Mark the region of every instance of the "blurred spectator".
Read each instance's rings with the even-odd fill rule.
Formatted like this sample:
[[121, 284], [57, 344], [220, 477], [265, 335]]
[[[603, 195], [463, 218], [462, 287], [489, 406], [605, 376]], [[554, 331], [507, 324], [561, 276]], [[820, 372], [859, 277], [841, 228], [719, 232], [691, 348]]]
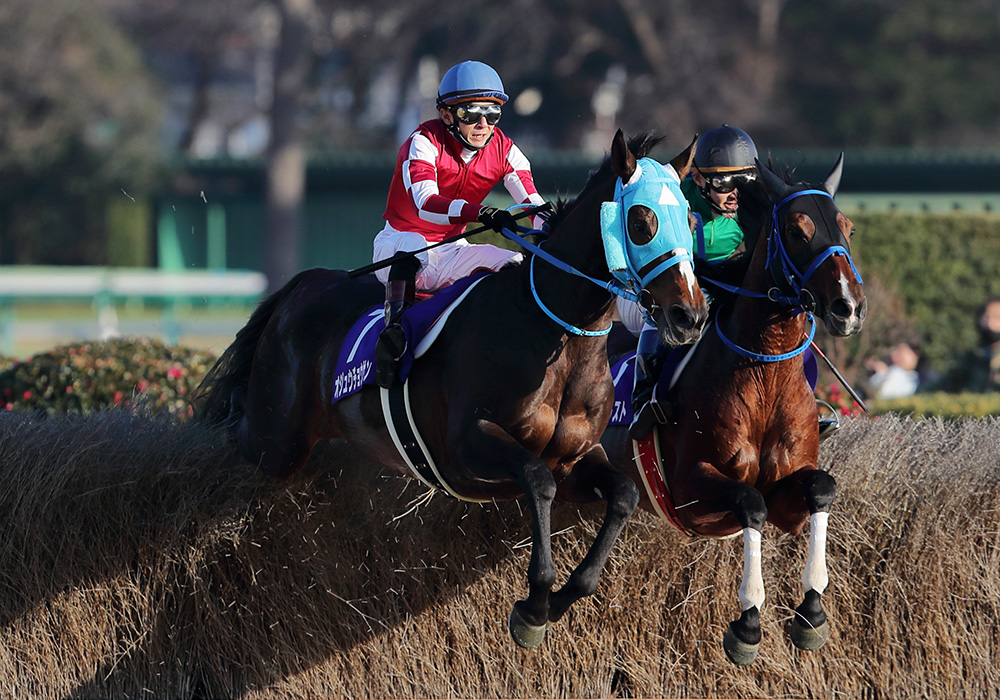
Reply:
[[921, 358], [919, 346], [900, 341], [889, 350], [889, 363], [877, 358], [871, 358], [864, 364], [871, 373], [867, 381], [868, 393], [872, 398], [893, 399], [911, 396], [916, 392], [921, 382], [921, 378], [918, 368]]
[[1000, 391], [1000, 297], [991, 297], [978, 310], [976, 316], [976, 328], [979, 340], [979, 347], [968, 352], [958, 359], [953, 370], [946, 377], [938, 388], [943, 391], [958, 392], [964, 391], [981, 392], [993, 392]]
[[980, 309], [977, 321], [977, 329], [980, 341], [980, 351], [978, 361], [974, 364], [971, 384], [969, 388], [975, 391], [1000, 391], [1000, 298], [991, 298]]

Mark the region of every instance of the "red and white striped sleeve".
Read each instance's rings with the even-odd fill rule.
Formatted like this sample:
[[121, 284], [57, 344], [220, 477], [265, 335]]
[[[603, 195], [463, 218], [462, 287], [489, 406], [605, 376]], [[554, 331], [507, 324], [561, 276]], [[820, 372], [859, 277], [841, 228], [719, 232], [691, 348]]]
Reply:
[[441, 195], [438, 187], [436, 162], [439, 156], [438, 147], [424, 133], [417, 132], [412, 137], [407, 159], [403, 164], [402, 173], [404, 184], [415, 206], [420, 218], [436, 225], [449, 226], [475, 220], [478, 215], [478, 205], [462, 199], [449, 199]]
[[[522, 204], [542, 205], [545, 201], [538, 193], [533, 180], [530, 163], [525, 155], [514, 143], [507, 154], [507, 161], [513, 170], [505, 176], [503, 181], [505, 187], [515, 201]], [[541, 227], [543, 220], [537, 216], [533, 218], [533, 225], [536, 229]]]

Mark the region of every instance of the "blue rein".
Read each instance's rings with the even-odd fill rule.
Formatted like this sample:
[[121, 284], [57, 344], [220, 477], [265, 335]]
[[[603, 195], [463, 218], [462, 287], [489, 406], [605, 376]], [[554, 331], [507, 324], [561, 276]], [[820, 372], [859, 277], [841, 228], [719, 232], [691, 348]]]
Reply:
[[[536, 303], [543, 312], [565, 330], [573, 335], [584, 336], [602, 336], [610, 333], [613, 324], [606, 329], [591, 331], [577, 327], [561, 319], [544, 304], [539, 296], [534, 279], [534, 264], [536, 257], [541, 258], [562, 271], [582, 278], [600, 287], [613, 294], [638, 301], [638, 296], [632, 292], [621, 287], [612, 281], [604, 282], [591, 277], [553, 256], [538, 246], [526, 240], [524, 236], [510, 230], [504, 229], [499, 232], [505, 237], [517, 243], [533, 254], [529, 266], [529, 281], [532, 294]], [[544, 232], [530, 229], [524, 229], [526, 235], [540, 234]]]
[[[534, 264], [537, 256], [533, 256], [529, 264], [529, 276], [531, 292], [536, 303], [543, 312], [550, 318], [571, 334], [582, 336], [591, 337], [607, 335], [613, 327], [613, 323], [606, 329], [595, 331], [591, 331], [577, 327], [564, 321], [554, 314], [542, 301], [536, 289], [534, 277]], [[595, 282], [597, 281], [579, 273], [585, 278]]]
[[806, 312], [807, 320], [811, 322], [811, 328], [804, 343], [792, 351], [774, 355], [768, 355], [753, 352], [736, 344], [724, 335], [719, 324], [718, 314], [715, 319], [715, 329], [719, 337], [727, 347], [743, 357], [763, 362], [779, 362], [803, 354], [812, 342], [815, 336], [817, 325], [814, 315], [810, 312]]
[[[529, 268], [529, 283], [534, 300], [541, 310], [567, 332], [580, 336], [602, 336], [608, 334], [613, 326], [597, 331], [582, 329], [561, 319], [544, 304], [539, 296], [534, 277], [535, 257], [541, 258], [561, 271], [580, 277], [615, 295], [640, 303], [639, 293], [647, 283], [671, 267], [692, 259], [690, 237], [686, 227], [688, 208], [680, 189], [680, 180], [671, 166], [665, 166], [649, 158], [641, 158], [631, 180], [626, 183], [619, 177], [615, 187], [614, 202], [603, 202], [601, 209], [601, 233], [612, 281], [604, 282], [591, 277], [546, 252], [539, 246], [529, 242], [515, 230], [500, 230], [501, 234], [533, 253]], [[637, 204], [652, 210], [662, 226], [650, 242], [642, 244], [632, 243], [627, 234], [625, 223], [628, 209]], [[652, 267], [644, 276], [639, 273], [645, 267]], [[540, 232], [524, 229], [527, 235]]]

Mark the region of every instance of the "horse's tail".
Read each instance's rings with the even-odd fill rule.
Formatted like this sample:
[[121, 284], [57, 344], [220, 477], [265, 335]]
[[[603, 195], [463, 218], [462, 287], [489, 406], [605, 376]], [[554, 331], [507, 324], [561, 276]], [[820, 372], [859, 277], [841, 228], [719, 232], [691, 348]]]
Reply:
[[245, 325], [237, 334], [234, 341], [219, 358], [194, 391], [191, 402], [195, 410], [194, 419], [209, 425], [229, 425], [240, 418], [245, 407], [242, 398], [233, 399], [244, 393], [248, 385], [251, 368], [259, 340], [275, 311], [282, 305], [309, 270], [297, 274], [281, 288], [260, 302]]

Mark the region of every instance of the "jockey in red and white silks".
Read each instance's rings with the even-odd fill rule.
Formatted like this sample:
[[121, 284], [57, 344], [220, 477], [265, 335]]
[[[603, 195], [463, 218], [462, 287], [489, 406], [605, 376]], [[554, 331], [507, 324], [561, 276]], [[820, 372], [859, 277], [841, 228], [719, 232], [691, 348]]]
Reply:
[[[465, 147], [440, 119], [433, 119], [419, 126], [400, 148], [384, 215], [386, 224], [374, 240], [374, 261], [383, 260], [400, 251], [417, 250], [463, 232], [466, 224], [477, 221], [485, 198], [496, 184], [501, 181], [516, 203], [544, 204], [544, 200], [536, 191], [528, 160], [516, 145], [497, 127], [488, 143], [478, 151]], [[472, 245], [463, 239], [416, 255], [422, 266], [416, 279], [419, 290], [433, 291], [447, 285], [479, 268], [497, 269], [521, 254], [487, 244]], [[375, 273], [383, 283], [387, 281], [389, 270], [384, 268]], [[533, 226], [540, 227], [542, 221], [537, 216]]]
[[376, 344], [376, 380], [381, 388], [390, 389], [398, 379], [399, 361], [407, 345], [401, 322], [403, 311], [414, 302], [416, 290], [434, 292], [481, 268], [496, 270], [509, 262], [521, 259], [521, 254], [488, 244], [470, 244], [464, 238], [424, 250], [431, 243], [439, 243], [462, 232], [466, 224], [476, 221], [498, 232], [518, 228], [513, 216], [508, 210], [482, 204], [492, 189], [501, 181], [518, 204], [544, 204], [532, 181], [529, 162], [513, 142], [496, 127], [508, 98], [499, 75], [492, 67], [477, 61], [465, 61], [450, 68], [441, 79], [436, 102], [440, 119], [424, 122], [401, 146], [389, 192], [383, 229], [373, 242], [373, 262], [380, 262], [401, 253], [415, 252], [414, 256], [403, 256], [375, 274], [386, 286], [385, 324]]

